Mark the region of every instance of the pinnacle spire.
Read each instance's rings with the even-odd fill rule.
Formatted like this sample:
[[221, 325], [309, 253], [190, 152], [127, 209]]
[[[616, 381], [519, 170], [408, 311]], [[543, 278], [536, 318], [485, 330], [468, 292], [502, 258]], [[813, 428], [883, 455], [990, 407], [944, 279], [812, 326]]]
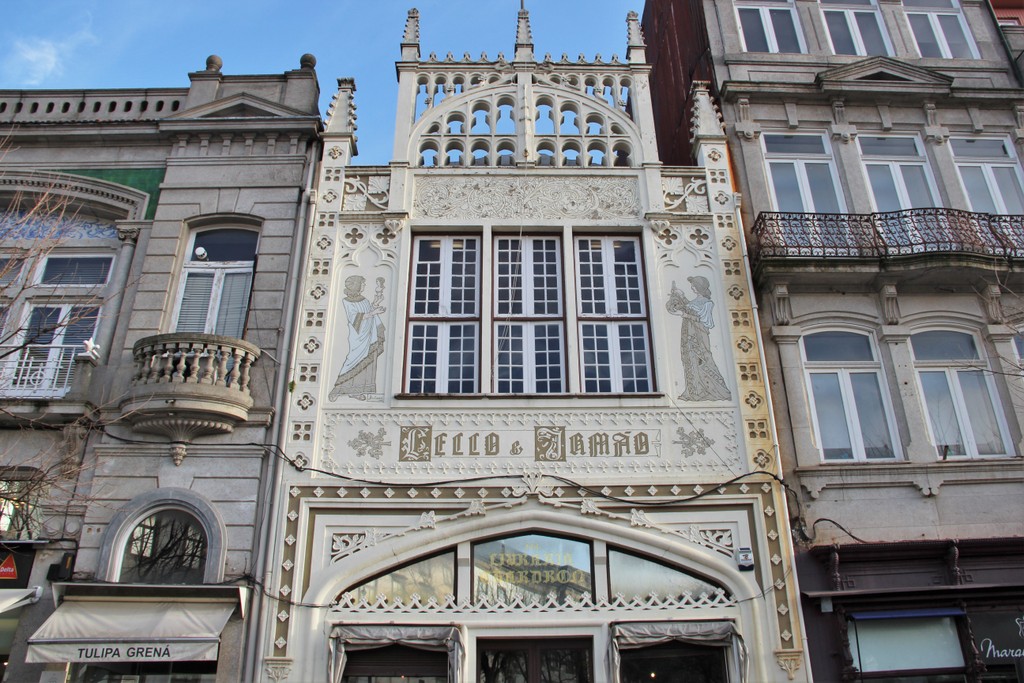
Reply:
[[419, 11], [415, 8], [411, 8], [408, 12], [403, 35], [401, 47], [403, 60], [419, 60]]
[[525, 8], [525, 0], [520, 0], [520, 9], [518, 13], [515, 52], [514, 61], [534, 61], [532, 34], [529, 19], [529, 13]]
[[646, 61], [645, 50], [646, 45], [640, 25], [638, 16], [635, 11], [630, 11], [627, 16], [627, 57], [629, 62], [634, 63], [642, 63]]

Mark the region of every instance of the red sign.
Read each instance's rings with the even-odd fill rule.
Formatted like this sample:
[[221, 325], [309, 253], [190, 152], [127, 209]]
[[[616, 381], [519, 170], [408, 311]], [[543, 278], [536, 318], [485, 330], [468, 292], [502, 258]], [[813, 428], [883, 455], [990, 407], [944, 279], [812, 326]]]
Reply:
[[13, 554], [8, 554], [6, 558], [0, 563], [0, 580], [18, 580], [18, 573]]

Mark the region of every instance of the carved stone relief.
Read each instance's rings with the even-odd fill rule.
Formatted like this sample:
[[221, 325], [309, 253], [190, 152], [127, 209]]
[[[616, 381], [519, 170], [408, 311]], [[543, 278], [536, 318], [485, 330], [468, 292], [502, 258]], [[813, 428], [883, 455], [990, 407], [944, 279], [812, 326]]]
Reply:
[[707, 182], [703, 176], [689, 177], [667, 176], [662, 178], [662, 188], [664, 196], [665, 210], [672, 213], [706, 213], [710, 211], [707, 194]]
[[366, 286], [366, 277], [359, 275], [351, 275], [345, 279], [345, 295], [341, 302], [346, 317], [348, 351], [329, 396], [333, 402], [344, 395], [360, 400], [383, 400], [378, 388], [378, 361], [385, 348], [385, 328], [382, 318], [384, 313], [385, 277], [376, 277], [373, 301], [368, 300], [363, 293]]
[[688, 401], [722, 401], [731, 399], [731, 394], [711, 352], [710, 331], [714, 326], [713, 307], [709, 280], [702, 276], [692, 276], [687, 278], [695, 296], [689, 299], [673, 282], [671, 292], [666, 305], [669, 312], [682, 318], [680, 350], [684, 388], [678, 399]]
[[475, 219], [514, 219], [526, 215], [541, 219], [590, 219], [637, 218], [642, 214], [636, 178], [631, 177], [591, 178], [584, 179], [547, 177], [526, 179], [518, 177], [466, 176], [417, 177], [413, 212], [416, 217]]
[[458, 416], [447, 413], [377, 413], [324, 411], [319, 432], [320, 467], [342, 475], [416, 476], [426, 474], [451, 474], [465, 476], [538, 472], [569, 474], [615, 474], [683, 471], [704, 477], [734, 476], [745, 470], [737, 443], [736, 416], [732, 409], [689, 411], [667, 410], [620, 413], [468, 413]]

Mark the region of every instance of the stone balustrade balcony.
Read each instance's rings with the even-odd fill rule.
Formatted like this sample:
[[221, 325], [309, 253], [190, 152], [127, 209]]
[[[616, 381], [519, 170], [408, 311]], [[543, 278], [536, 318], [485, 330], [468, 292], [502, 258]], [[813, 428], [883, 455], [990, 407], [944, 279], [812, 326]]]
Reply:
[[252, 365], [261, 355], [261, 349], [240, 339], [209, 334], [191, 333], [171, 333], [142, 338], [133, 346], [134, 370], [128, 397], [121, 405], [121, 412], [136, 431], [167, 436], [173, 444], [180, 444], [180, 456], [184, 457], [184, 445], [196, 436], [229, 433], [239, 424], [246, 421], [253, 402], [250, 390], [250, 372]]
[[1024, 270], [1024, 216], [989, 214], [942, 208], [927, 208], [865, 214], [761, 213], [753, 225], [751, 254], [755, 274], [763, 276], [794, 270], [836, 274], [892, 272], [926, 269], [934, 270], [939, 278], [945, 268], [1010, 271], [1020, 275]]

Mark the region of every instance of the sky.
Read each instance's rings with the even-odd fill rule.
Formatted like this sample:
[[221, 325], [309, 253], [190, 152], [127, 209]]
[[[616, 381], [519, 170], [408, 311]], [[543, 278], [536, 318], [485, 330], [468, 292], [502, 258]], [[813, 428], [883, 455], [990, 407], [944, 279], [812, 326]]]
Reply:
[[[392, 148], [397, 83], [394, 69], [408, 8], [419, 8], [421, 58], [434, 51], [442, 59], [450, 50], [460, 59], [467, 50], [476, 59], [484, 50], [492, 60], [500, 50], [510, 59], [514, 51], [516, 20], [520, 0], [322, 0], [318, 2], [263, 0], [12, 0], [5, 4], [0, 37], [0, 89], [66, 89], [188, 87], [188, 73], [204, 69], [207, 56], [215, 53], [223, 59], [223, 74], [272, 74], [298, 68], [300, 55], [311, 52], [317, 59], [321, 115], [325, 116], [339, 76], [355, 78], [359, 147], [356, 164], [387, 164]], [[536, 57], [585, 54], [589, 61], [597, 52], [606, 60], [617, 53], [624, 61], [627, 13], [632, 10], [642, 14], [643, 0], [525, 0], [530, 15]]]

